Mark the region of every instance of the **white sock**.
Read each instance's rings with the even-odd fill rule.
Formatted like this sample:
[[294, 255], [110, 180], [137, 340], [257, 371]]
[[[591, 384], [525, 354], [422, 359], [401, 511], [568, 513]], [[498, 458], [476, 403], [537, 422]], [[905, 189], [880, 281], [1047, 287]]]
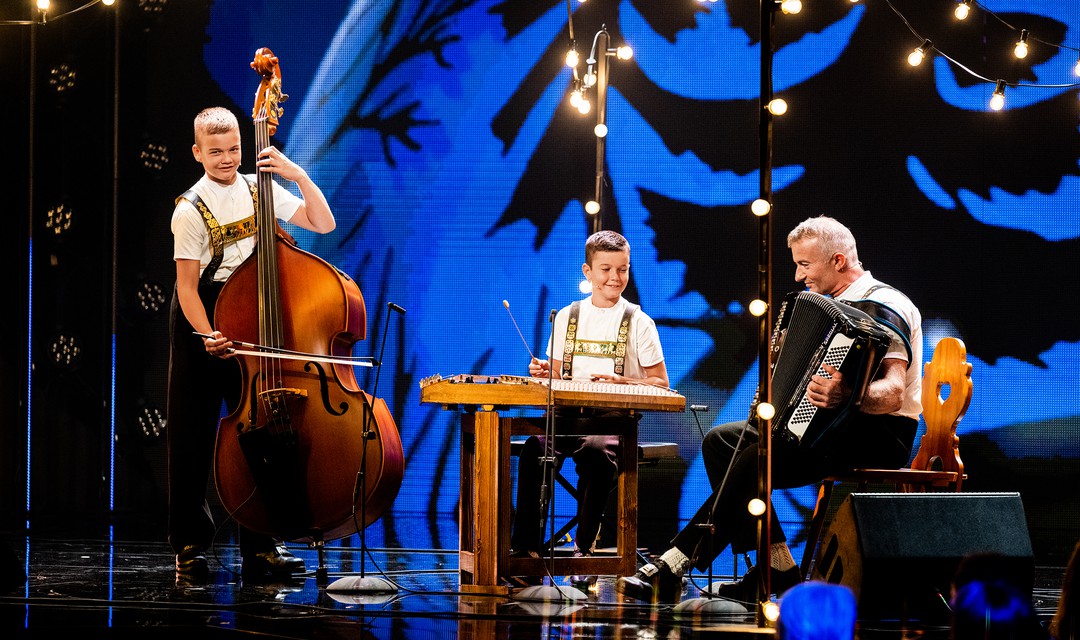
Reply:
[[673, 547], [662, 554], [659, 560], [663, 561], [671, 570], [676, 576], [682, 576], [691, 563], [689, 558], [677, 548]]
[[785, 571], [797, 566], [786, 543], [775, 543], [770, 545], [770, 564], [771, 568], [781, 571]]

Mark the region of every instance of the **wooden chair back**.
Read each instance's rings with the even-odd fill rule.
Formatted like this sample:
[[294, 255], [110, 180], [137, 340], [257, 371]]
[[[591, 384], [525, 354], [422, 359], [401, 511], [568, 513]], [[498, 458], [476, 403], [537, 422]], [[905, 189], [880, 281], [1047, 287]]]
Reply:
[[[972, 365], [966, 359], [966, 347], [960, 339], [947, 337], [938, 342], [931, 361], [925, 365], [922, 386], [922, 415], [926, 430], [920, 441], [919, 448], [911, 466], [912, 471], [943, 472], [950, 474], [943, 482], [954, 491], [960, 492], [964, 476], [964, 466], [959, 453], [959, 438], [956, 434], [957, 427], [969, 407], [973, 396]], [[929, 485], [942, 486], [940, 480], [929, 479]], [[943, 391], [947, 388], [947, 397], [942, 397]]]
[[960, 339], [947, 337], [938, 341], [931, 361], [925, 364], [922, 386], [922, 415], [926, 430], [910, 467], [898, 469], [856, 469], [848, 473], [823, 478], [809, 528], [801, 566], [803, 576], [808, 577], [823, 528], [833, 489], [838, 482], [855, 482], [858, 491], [865, 491], [870, 484], [891, 484], [900, 492], [954, 491], [959, 492], [966, 477], [962, 460], [959, 453], [959, 438], [956, 434], [957, 427], [969, 407], [973, 395], [972, 366], [966, 359], [966, 347]]

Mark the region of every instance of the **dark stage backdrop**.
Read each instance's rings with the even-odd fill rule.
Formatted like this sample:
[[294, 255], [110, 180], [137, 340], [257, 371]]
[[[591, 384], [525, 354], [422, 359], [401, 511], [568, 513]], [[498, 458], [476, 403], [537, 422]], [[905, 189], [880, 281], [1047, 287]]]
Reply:
[[[368, 530], [367, 544], [455, 548], [458, 492], [458, 416], [419, 402], [419, 380], [434, 374], [522, 374], [530, 357], [501, 301], [507, 300], [532, 352], [544, 351], [549, 311], [577, 298], [588, 222], [582, 204], [591, 198], [596, 175], [595, 111], [584, 117], [569, 106], [567, 4], [562, 0], [266, 1], [232, 2], [120, 3], [117, 76], [118, 186], [116, 224], [103, 212], [98, 250], [108, 248], [115, 227], [116, 291], [100, 303], [116, 307], [116, 513], [163, 531], [163, 442], [146, 423], [163, 405], [167, 358], [164, 312], [143, 306], [148, 292], [172, 292], [170, 216], [173, 199], [200, 175], [190, 154], [192, 117], [200, 108], [221, 104], [237, 110], [251, 146], [250, 112], [259, 77], [247, 66], [260, 46], [279, 55], [287, 100], [275, 141], [323, 187], [339, 220], [337, 232], [317, 237], [297, 230], [299, 243], [354, 276], [368, 302], [368, 338], [355, 346], [355, 355], [383, 355], [377, 394], [387, 400], [405, 442], [406, 476], [393, 510]], [[981, 12], [958, 24], [950, 0], [807, 1], [801, 15], [776, 14], [774, 87], [791, 109], [774, 123], [774, 289], [777, 297], [797, 287], [783, 234], [805, 217], [827, 213], [853, 228], [865, 267], [911, 296], [924, 315], [924, 361], [945, 335], [964, 339], [974, 368], [975, 397], [959, 431], [970, 491], [1021, 491], [1038, 562], [1063, 564], [1080, 531], [1080, 414], [1078, 410], [1080, 229], [1080, 144], [1075, 66], [1080, 38], [1080, 7], [1050, 0], [986, 2], [1001, 20]], [[572, 2], [577, 51], [586, 59], [594, 36], [605, 24], [613, 44], [633, 46], [633, 60], [611, 60], [603, 226], [625, 233], [632, 245], [632, 282], [626, 294], [657, 319], [672, 385], [693, 403], [709, 405], [702, 428], [747, 416], [757, 382], [757, 324], [744, 307], [757, 293], [758, 224], [748, 206], [758, 195], [759, 3], [680, 0]], [[659, 551], [708, 494], [699, 454], [700, 433], [691, 415], [648, 414], [642, 438], [679, 442], [682, 459], [642, 472], [641, 543]], [[776, 493], [773, 500], [798, 557], [814, 494], [812, 487]], [[111, 25], [90, 31], [65, 27], [67, 42], [107, 41], [95, 64], [113, 65]], [[905, 58], [925, 38], [982, 80], [936, 53], [915, 68]], [[62, 60], [64, 48], [39, 46], [38, 84], [48, 83], [45, 68]], [[1005, 23], [1031, 31], [1031, 55], [1019, 62], [1011, 54], [1017, 33]], [[38, 121], [74, 116], [73, 106], [38, 104]], [[987, 107], [997, 77], [1010, 85], [1003, 111]], [[35, 429], [44, 429], [56, 407], [35, 408]], [[106, 377], [113, 372], [107, 349], [91, 364]], [[57, 188], [36, 163], [40, 193]], [[405, 516], [421, 516], [427, 527], [399, 527]], [[113, 157], [107, 143], [94, 160], [107, 166]], [[103, 420], [100, 410], [86, 419], [92, 435]], [[561, 493], [556, 507], [569, 516], [572, 502]], [[98, 98], [111, 108], [113, 94], [107, 82]], [[254, 147], [247, 147], [244, 170], [253, 171]], [[375, 375], [360, 372], [361, 385], [371, 391]], [[389, 301], [408, 310], [388, 318]]]

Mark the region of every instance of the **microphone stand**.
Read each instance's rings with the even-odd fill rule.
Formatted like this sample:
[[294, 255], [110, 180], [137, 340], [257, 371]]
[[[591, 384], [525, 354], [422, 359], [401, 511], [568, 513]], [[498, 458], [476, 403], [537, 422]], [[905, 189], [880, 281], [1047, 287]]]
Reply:
[[549, 339], [548, 354], [549, 373], [545, 428], [545, 440], [543, 454], [539, 462], [543, 466], [540, 502], [541, 523], [545, 522], [543, 513], [548, 510], [547, 522], [551, 531], [549, 539], [549, 557], [550, 565], [547, 572], [552, 584], [530, 586], [523, 589], [514, 596], [514, 600], [551, 602], [556, 601], [575, 601], [587, 598], [586, 594], [575, 588], [562, 588], [554, 584], [555, 541], [554, 508], [554, 468], [556, 460], [554, 453], [555, 443], [555, 422], [553, 396], [553, 369], [552, 362], [554, 350], [554, 321], [557, 313], [557, 309], [552, 309], [549, 317], [552, 327]]
[[[707, 572], [709, 586], [700, 592], [705, 595], [683, 601], [674, 607], [675, 613], [712, 614], [743, 614], [750, 611], [741, 603], [715, 595], [713, 588], [713, 562], [710, 560]], [[707, 521], [696, 526], [703, 531], [703, 537], [696, 546], [691, 562], [691, 572], [700, 552], [703, 541], [706, 545], [709, 557], [713, 558], [712, 547], [714, 532], [713, 521], [718, 504], [736, 457], [740, 451], [745, 433], [755, 412], [757, 400], [741, 431], [723, 478], [716, 491]], [[690, 405], [704, 441], [704, 435], [697, 413], [708, 409], [707, 405]]]
[[[398, 587], [384, 578], [366, 576], [366, 557], [368, 552], [366, 544], [366, 468], [368, 441], [376, 437], [370, 427], [375, 409], [369, 403], [364, 418], [362, 441], [361, 461], [354, 487], [353, 506], [353, 515], [355, 519], [356, 500], [360, 497], [360, 521], [359, 532], [361, 544], [360, 575], [339, 578], [325, 588], [330, 592], [345, 592], [378, 594], [397, 593]], [[377, 367], [371, 398], [375, 400], [390, 321], [390, 311], [396, 311], [404, 316], [406, 310], [390, 301], [387, 308], [387, 316], [383, 334], [379, 357], [376, 361]]]

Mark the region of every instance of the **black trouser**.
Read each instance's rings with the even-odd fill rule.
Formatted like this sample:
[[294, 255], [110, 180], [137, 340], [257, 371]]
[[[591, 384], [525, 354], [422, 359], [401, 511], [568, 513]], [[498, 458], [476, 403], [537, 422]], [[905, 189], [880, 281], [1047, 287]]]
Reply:
[[[618, 436], [611, 435], [568, 436], [555, 436], [553, 455], [556, 459], [554, 472], [560, 468], [566, 457], [574, 459], [578, 479], [576, 547], [582, 552], [591, 552], [598, 535], [602, 517], [618, 468]], [[540, 551], [544, 538], [541, 498], [541, 488], [544, 481], [544, 465], [541, 464], [546, 438], [542, 436], [530, 436], [525, 442], [519, 455], [516, 509], [510, 546], [516, 551]], [[554, 490], [553, 474], [548, 480], [550, 496]]]
[[[206, 352], [202, 339], [192, 333], [193, 329], [183, 314], [174, 289], [170, 313], [170, 356], [168, 378], [167, 427], [168, 482], [169, 504], [168, 538], [175, 553], [190, 544], [209, 549], [214, 540], [215, 526], [206, 497], [216, 446], [216, 436], [223, 403], [232, 411], [238, 401], [242, 379], [238, 363], [234, 360], [214, 357]], [[272, 550], [277, 539], [239, 527], [239, 544], [243, 555]], [[208, 287], [200, 287], [200, 295], [213, 325], [213, 309], [223, 283], [216, 283]]]
[[[713, 492], [689, 522], [673, 539], [673, 545], [693, 560], [698, 570], [705, 570], [729, 544], [737, 554], [757, 549], [757, 518], [747, 511], [747, 503], [758, 495], [758, 431], [744, 422], [735, 422], [714, 427], [706, 436], [702, 445], [702, 456]], [[771, 451], [772, 485], [774, 489], [794, 488], [814, 483], [829, 475], [859, 467], [900, 468], [908, 462], [918, 422], [913, 419], [888, 415], [869, 415], [860, 413], [851, 418], [826, 448], [802, 449], [794, 440], [773, 437]], [[771, 519], [771, 543], [785, 542], [786, 538], [773, 509]], [[710, 542], [702, 525], [711, 521], [714, 532]]]

